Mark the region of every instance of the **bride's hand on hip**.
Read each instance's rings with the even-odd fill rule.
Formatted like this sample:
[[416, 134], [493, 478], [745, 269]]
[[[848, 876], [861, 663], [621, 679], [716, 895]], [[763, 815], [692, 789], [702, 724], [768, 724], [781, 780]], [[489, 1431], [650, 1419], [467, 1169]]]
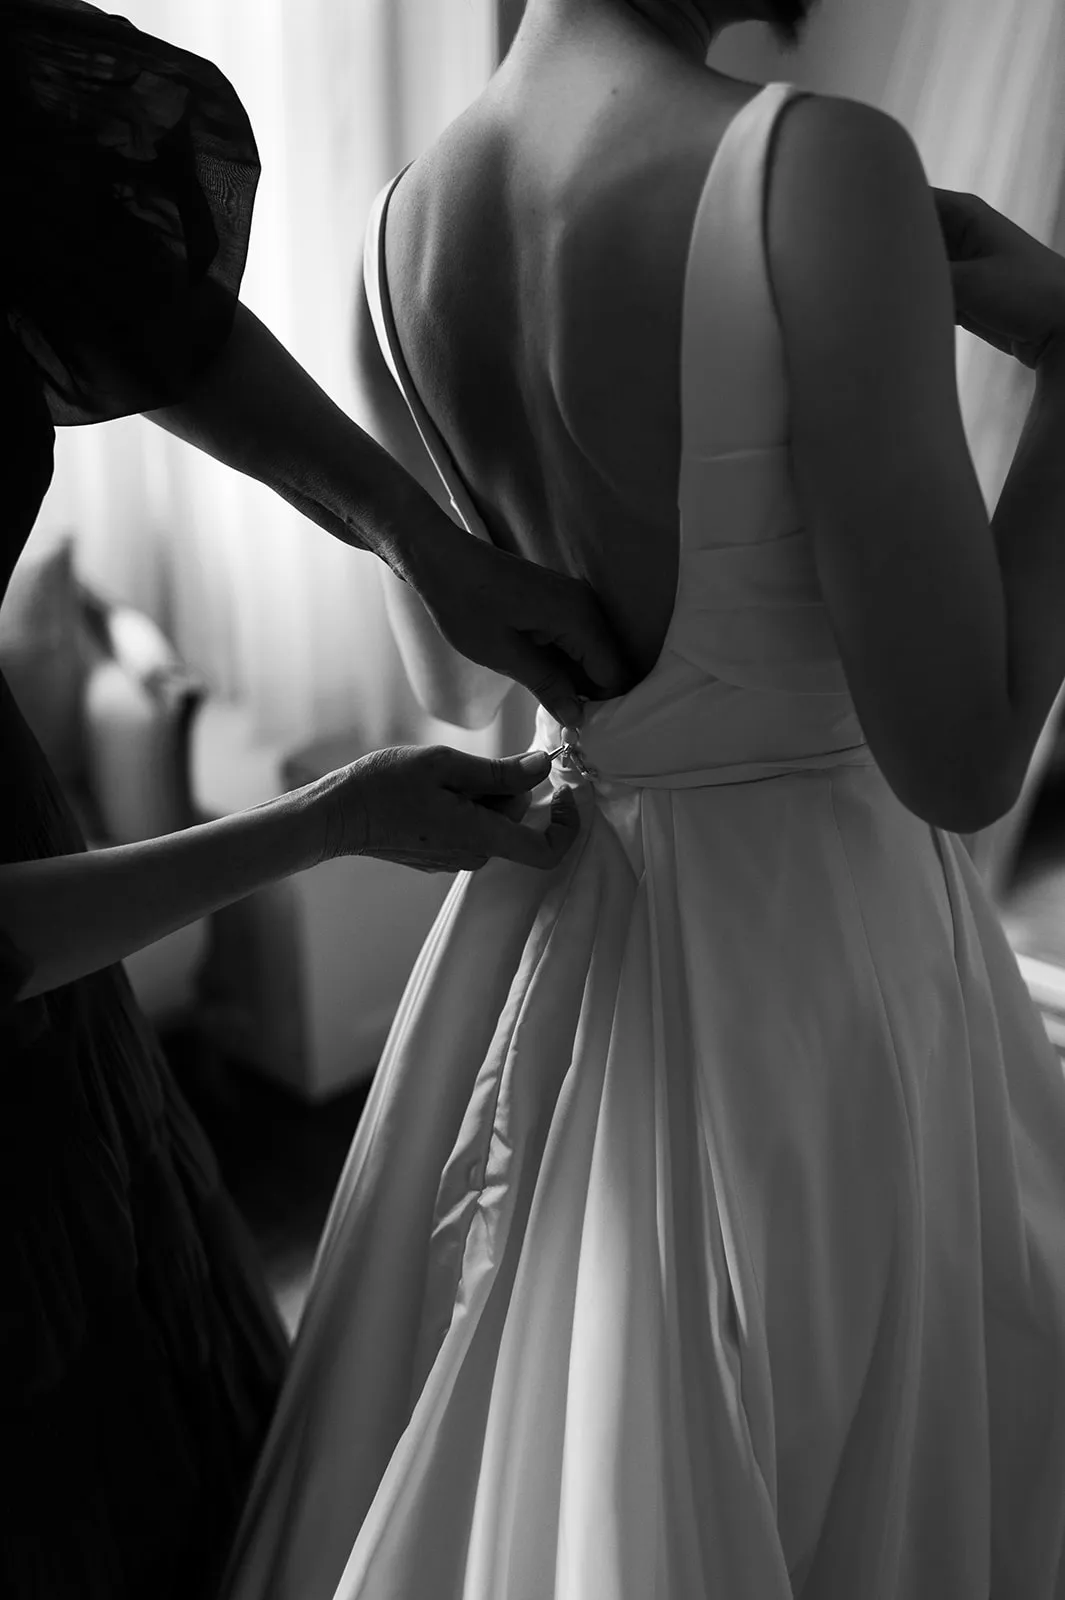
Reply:
[[582, 710], [579, 698], [606, 699], [625, 693], [636, 680], [589, 584], [503, 551], [448, 522], [446, 528], [435, 528], [403, 564], [402, 575], [413, 585], [446, 641], [468, 659], [523, 684], [561, 725], [579, 726]]
[[444, 746], [387, 748], [372, 753], [308, 786], [309, 803], [317, 808], [323, 837], [322, 860], [347, 855], [372, 855], [426, 872], [476, 870], [494, 855], [541, 869], [555, 867], [580, 833], [579, 815], [570, 789], [562, 790], [551, 806], [549, 825], [542, 831], [521, 823], [530, 803], [530, 792], [549, 775], [550, 757], [540, 752], [504, 759], [478, 757]]
[[1035, 370], [1050, 352], [1065, 347], [1065, 260], [976, 196], [935, 188], [933, 192], [950, 263], [955, 297], [955, 320], [960, 326]]

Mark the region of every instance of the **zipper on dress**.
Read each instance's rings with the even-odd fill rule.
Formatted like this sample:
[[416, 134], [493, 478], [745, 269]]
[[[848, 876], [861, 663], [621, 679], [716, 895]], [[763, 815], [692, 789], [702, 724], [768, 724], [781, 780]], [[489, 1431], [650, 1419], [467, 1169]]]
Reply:
[[581, 750], [579, 732], [570, 728], [562, 728], [562, 744], [548, 753], [552, 761], [559, 761], [562, 766], [589, 780], [594, 780], [598, 775], [597, 770], [586, 763]]

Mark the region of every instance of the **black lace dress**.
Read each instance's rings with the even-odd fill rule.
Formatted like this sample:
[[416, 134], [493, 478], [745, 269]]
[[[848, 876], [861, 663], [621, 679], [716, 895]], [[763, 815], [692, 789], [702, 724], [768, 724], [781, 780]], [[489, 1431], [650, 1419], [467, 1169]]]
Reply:
[[[285, 1338], [209, 1151], [117, 966], [34, 1000], [15, 1002], [21, 971], [16, 950], [4, 948], [0, 960], [0, 1428], [4, 1466], [0, 1508], [0, 1593], [8, 1600], [192, 1600], [210, 1590], [277, 1392], [285, 1359]], [[4, 509], [0, 532], [0, 595], [30, 531], [52, 471], [53, 425], [98, 421], [174, 402], [227, 338], [244, 263], [258, 164], [250, 126], [234, 90], [214, 67], [75, 0], [0, 0], [0, 261], [5, 315], [0, 321], [0, 389]], [[0, 861], [79, 851], [84, 844], [45, 759], [0, 677]]]

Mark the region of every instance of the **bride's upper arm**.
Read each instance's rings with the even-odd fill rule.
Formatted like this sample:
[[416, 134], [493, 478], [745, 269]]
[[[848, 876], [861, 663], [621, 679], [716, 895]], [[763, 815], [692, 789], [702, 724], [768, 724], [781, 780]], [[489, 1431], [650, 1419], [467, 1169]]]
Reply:
[[870, 107], [825, 96], [794, 100], [782, 115], [768, 180], [766, 227], [767, 259], [784, 342], [791, 411], [792, 461], [800, 510], [811, 533], [821, 582], [849, 685], [866, 737], [885, 775], [903, 802], [935, 824], [973, 832], [1009, 809], [1015, 784], [1006, 746], [1008, 700], [1004, 596], [989, 523], [963, 429], [957, 388], [952, 286], [934, 202], [915, 147], [899, 123]]

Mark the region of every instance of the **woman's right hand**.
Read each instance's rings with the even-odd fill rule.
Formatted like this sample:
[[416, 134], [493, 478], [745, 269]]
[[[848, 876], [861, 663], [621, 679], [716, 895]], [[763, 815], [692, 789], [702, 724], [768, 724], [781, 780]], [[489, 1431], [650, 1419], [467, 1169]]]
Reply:
[[955, 319], [960, 326], [1035, 370], [1052, 348], [1065, 347], [1065, 260], [976, 196], [935, 188], [933, 192], [951, 267], [956, 306]]
[[322, 860], [348, 855], [371, 855], [431, 873], [478, 869], [494, 856], [545, 869], [557, 865], [580, 833], [580, 820], [571, 789], [562, 789], [552, 804], [547, 829], [539, 830], [521, 823], [530, 803], [530, 792], [547, 778], [552, 763], [544, 751], [503, 759], [480, 758], [445, 746], [388, 748], [374, 752], [314, 783], [308, 792], [322, 824]]
[[[463, 657], [524, 685], [561, 725], [579, 725], [583, 714], [580, 696], [597, 700], [621, 696], [638, 680], [610, 626], [595, 593], [587, 582], [522, 558], [471, 535], [441, 513], [437, 526], [424, 526], [417, 540], [409, 539], [396, 570], [411, 583], [447, 643]], [[410, 520], [408, 534], [419, 524]]]

